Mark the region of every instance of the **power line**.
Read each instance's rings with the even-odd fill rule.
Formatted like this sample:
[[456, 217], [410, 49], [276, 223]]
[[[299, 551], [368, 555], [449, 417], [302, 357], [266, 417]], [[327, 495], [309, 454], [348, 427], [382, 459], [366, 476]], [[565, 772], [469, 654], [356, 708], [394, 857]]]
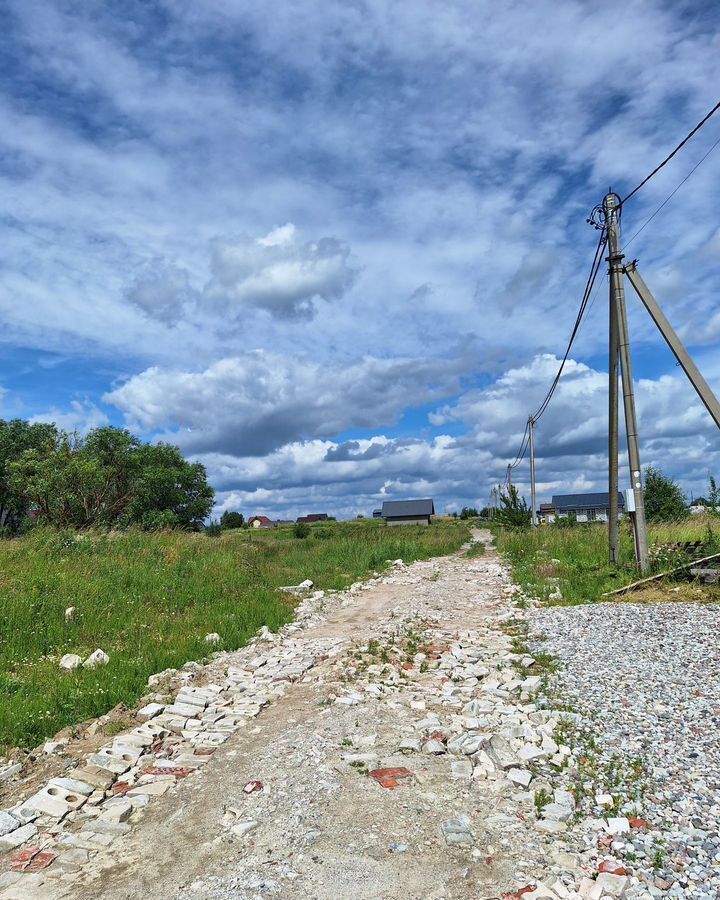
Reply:
[[665, 206], [706, 159], [716, 148], [720, 143], [720, 136], [676, 187], [645, 221], [642, 225], [623, 246], [623, 251], [634, 240]]
[[629, 199], [633, 196], [671, 160], [679, 151], [706, 123], [720, 108], [720, 100], [672, 151], [669, 155], [644, 178], [625, 198], [620, 201], [620, 206], [624, 205]]
[[[579, 329], [589, 301], [602, 260], [603, 251], [606, 241], [604, 228], [602, 229], [595, 252], [589, 275], [586, 283], [581, 302], [566, 350], [556, 375], [545, 397], [535, 413], [531, 417], [535, 422], [543, 415], [556, 390]], [[528, 420], [522, 437], [520, 448], [517, 453], [514, 462], [510, 464], [509, 469], [514, 469], [523, 459], [528, 449], [530, 431]], [[507, 485], [507, 474], [505, 482]]]
[[579, 329], [581, 322], [586, 310], [590, 295], [593, 289], [602, 259], [602, 254], [605, 244], [605, 233], [603, 229], [600, 236], [593, 261], [574, 326], [563, 358], [554, 380], [545, 398], [538, 409], [532, 416], [533, 420], [537, 421], [544, 413], [559, 383], [563, 371]]

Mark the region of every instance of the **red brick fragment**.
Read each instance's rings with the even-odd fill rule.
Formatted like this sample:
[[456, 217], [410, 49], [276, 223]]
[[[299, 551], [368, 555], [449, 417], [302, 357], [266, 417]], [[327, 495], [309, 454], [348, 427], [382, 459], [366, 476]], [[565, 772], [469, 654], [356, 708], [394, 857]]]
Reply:
[[15, 853], [11, 858], [11, 871], [24, 871], [25, 868], [36, 854], [40, 852], [40, 847], [35, 846]]
[[412, 772], [404, 767], [392, 767], [394, 768], [376, 769], [369, 772], [369, 776], [375, 780], [381, 787], [392, 789], [398, 787], [398, 779], [412, 777]]
[[53, 862], [57, 855], [50, 851], [38, 852], [27, 865], [24, 871], [27, 873], [34, 873], [46, 868]]
[[264, 788], [264, 786], [262, 782], [258, 780], [253, 780], [245, 784], [243, 788], [243, 794], [249, 795], [257, 792], [261, 792]]
[[629, 819], [629, 824], [631, 828], [635, 829], [646, 828], [650, 828], [648, 821], [644, 819], [635, 817]]
[[15, 853], [11, 859], [10, 871], [16, 872], [31, 873], [38, 872], [50, 865], [58, 855], [50, 851], [41, 852], [39, 847], [32, 847]]
[[440, 731], [433, 731], [430, 738], [436, 740], [444, 744], [446, 744], [448, 740], [448, 736], [444, 732]]
[[526, 894], [531, 892], [535, 890], [535, 886], [526, 886], [515, 892], [504, 893], [501, 900], [520, 900]]
[[151, 766], [142, 770], [141, 774], [146, 775], [172, 775], [179, 779], [187, 777], [190, 774], [195, 771], [195, 767], [159, 767]]
[[402, 664], [401, 668], [404, 670], [412, 670], [413, 668], [413, 664], [409, 662], [406, 662]]
[[212, 747], [197, 747], [192, 755], [200, 757], [210, 756], [216, 752], [216, 748]]
[[112, 785], [112, 792], [114, 796], [122, 796], [128, 792], [132, 787], [132, 785], [126, 782], [117, 782]]
[[608, 873], [620, 876], [626, 876], [630, 874], [621, 864], [615, 861], [605, 860], [599, 864], [598, 871], [601, 873]]
[[440, 658], [442, 654], [449, 651], [449, 647], [444, 645], [430, 645], [421, 648], [421, 651], [426, 653], [430, 659], [435, 660]]

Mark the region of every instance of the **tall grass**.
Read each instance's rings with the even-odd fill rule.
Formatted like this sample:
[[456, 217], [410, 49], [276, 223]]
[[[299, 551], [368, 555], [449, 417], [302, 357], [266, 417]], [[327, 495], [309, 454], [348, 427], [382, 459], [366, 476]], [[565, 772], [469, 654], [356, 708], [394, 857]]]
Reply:
[[[624, 520], [620, 528], [620, 566], [611, 567], [608, 558], [608, 532], [606, 526], [599, 524], [570, 527], [544, 526], [529, 530], [496, 529], [497, 548], [510, 562], [515, 580], [532, 596], [545, 600], [559, 588], [563, 599], [551, 601], [568, 604], [595, 602], [605, 593], [641, 577], [634, 564], [633, 540], [629, 521]], [[652, 560], [651, 573], [668, 569], [687, 560], [687, 556], [664, 552], [663, 547], [668, 544], [699, 541], [703, 542], [702, 554], [720, 551], [720, 522], [712, 516], [697, 516], [674, 522], [649, 525], [649, 542]]]
[[[0, 542], [0, 752], [14, 746], [31, 747], [63, 727], [105, 712], [120, 702], [131, 705], [144, 693], [148, 675], [208, 654], [204, 636], [211, 631], [222, 635], [221, 650], [241, 647], [262, 624], [275, 630], [293, 617], [293, 602], [276, 587], [311, 578], [320, 589], [341, 588], [398, 557], [410, 561], [455, 551], [469, 536], [466, 527], [438, 522], [430, 528], [389, 528], [337, 523], [315, 528], [307, 539], [296, 539], [289, 530], [231, 532], [214, 539], [200, 534], [127, 532], [121, 534], [77, 536], [39, 530], [22, 539]], [[57, 668], [60, 655], [70, 652], [85, 656], [100, 647], [110, 655], [110, 664], [93, 671], [62, 672]], [[66, 621], [65, 609], [74, 605], [75, 617]]]

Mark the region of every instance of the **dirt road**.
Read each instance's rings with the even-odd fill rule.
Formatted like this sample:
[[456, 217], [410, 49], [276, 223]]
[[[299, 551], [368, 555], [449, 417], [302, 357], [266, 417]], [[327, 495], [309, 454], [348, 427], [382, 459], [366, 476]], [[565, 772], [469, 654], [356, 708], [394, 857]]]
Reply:
[[[332, 602], [309, 618], [309, 625], [235, 654], [225, 654], [197, 682], [224, 690], [237, 668], [243, 677], [275, 667], [270, 683], [281, 688], [265, 707], [208, 757], [208, 762], [143, 807], [133, 807], [128, 830], [103, 848], [71, 839], [52, 865], [38, 874], [26, 874], [0, 895], [15, 900], [154, 900], [189, 897], [211, 900], [270, 897], [368, 900], [402, 898], [496, 898], [526, 882], [546, 858], [541, 837], [523, 821], [531, 815], [532, 799], [502, 774], [502, 761], [482, 753], [472, 760], [458, 742], [473, 740], [487, 723], [482, 717], [502, 714], [519, 723], [529, 698], [502, 627], [513, 614], [508, 576], [490, 551], [473, 559], [460, 555], [391, 569], [391, 573]], [[475, 538], [486, 543], [490, 536], [478, 531]], [[91, 819], [83, 834], [93, 835]]]

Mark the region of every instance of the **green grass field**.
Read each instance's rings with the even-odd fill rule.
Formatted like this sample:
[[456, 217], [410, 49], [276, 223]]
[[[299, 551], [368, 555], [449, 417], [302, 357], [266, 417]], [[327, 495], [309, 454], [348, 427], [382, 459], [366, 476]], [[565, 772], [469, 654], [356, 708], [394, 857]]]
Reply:
[[[274, 630], [292, 618], [293, 603], [275, 588], [311, 578], [319, 589], [342, 588], [373, 570], [382, 570], [388, 559], [402, 558], [407, 561], [446, 554], [458, 549], [469, 537], [467, 528], [453, 523], [436, 523], [430, 528], [387, 529], [381, 522], [331, 523], [313, 527], [308, 538], [296, 539], [290, 529], [232, 531], [214, 539], [201, 534], [131, 532], [77, 537], [40, 530], [18, 540], [0, 541], [0, 753], [14, 746], [33, 747], [65, 726], [103, 714], [120, 702], [131, 705], [146, 691], [147, 678], [155, 672], [205, 657], [209, 651], [203, 637], [211, 631], [220, 634], [223, 642], [216, 649], [234, 649], [244, 644], [263, 623]], [[99, 647], [110, 655], [110, 664], [93, 671], [61, 672], [57, 662], [64, 653], [77, 653], [84, 657]], [[65, 621], [65, 608], [74, 606], [78, 612], [71, 621]]]
[[[548, 526], [525, 530], [494, 528], [497, 550], [510, 561], [515, 581], [531, 596], [546, 600], [557, 586], [564, 597], [559, 603], [572, 604], [598, 601], [603, 593], [623, 586], [641, 577], [635, 568], [633, 545], [629, 522], [621, 522], [620, 537], [621, 565], [613, 569], [608, 563], [608, 527], [601, 525], [581, 525], [571, 528]], [[704, 542], [703, 553], [720, 552], [720, 520], [706, 515], [676, 522], [648, 526], [652, 561], [651, 573], [666, 570], [687, 560], [686, 556], [665, 552], [662, 545], [700, 540]]]

